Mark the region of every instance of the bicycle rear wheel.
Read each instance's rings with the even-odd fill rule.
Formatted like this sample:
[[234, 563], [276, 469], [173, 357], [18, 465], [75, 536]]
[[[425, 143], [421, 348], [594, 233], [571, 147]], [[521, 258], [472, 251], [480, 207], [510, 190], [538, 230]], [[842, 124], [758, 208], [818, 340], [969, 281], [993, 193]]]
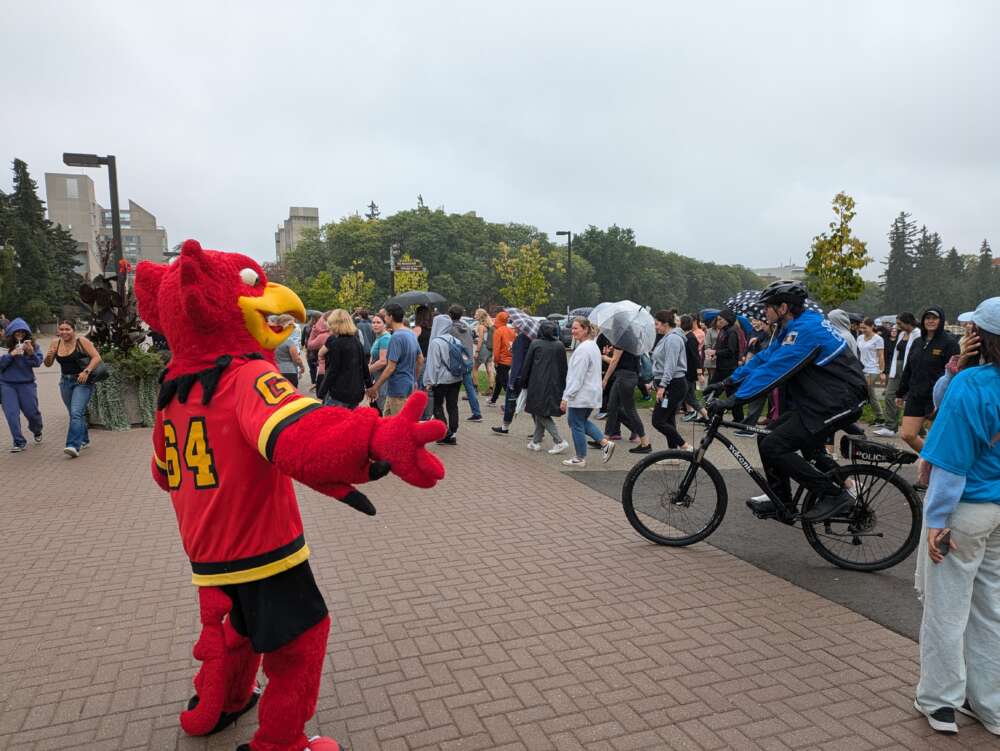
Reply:
[[[722, 477], [715, 467], [703, 459], [700, 465], [694, 465], [692, 453], [679, 450], [669, 450], [650, 454], [632, 468], [625, 480], [622, 492], [622, 501], [626, 516], [631, 525], [645, 538], [661, 545], [686, 546], [704, 539], [718, 527], [724, 517], [727, 506], [727, 490]], [[681, 498], [679, 488], [690, 469], [694, 474], [686, 494]]]
[[[922, 519], [921, 503], [911, 485], [897, 474], [884, 467], [856, 464], [842, 467], [837, 472], [839, 480], [856, 495], [856, 502], [848, 511], [825, 521], [812, 523], [802, 520], [803, 531], [809, 543], [820, 556], [837, 566], [846, 569], [869, 572], [887, 569], [905, 560], [918, 545]], [[808, 511], [818, 498], [811, 493], [803, 502], [803, 512]]]

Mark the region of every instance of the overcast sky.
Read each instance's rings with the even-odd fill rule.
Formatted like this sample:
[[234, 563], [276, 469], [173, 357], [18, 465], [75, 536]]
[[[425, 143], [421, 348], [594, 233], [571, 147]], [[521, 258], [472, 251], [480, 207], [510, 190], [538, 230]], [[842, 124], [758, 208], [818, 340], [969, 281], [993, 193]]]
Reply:
[[[999, 3], [954, 1], [718, 2], [452, 2], [197, 2], [145, 3], [0, 0], [0, 154], [25, 159], [42, 189], [46, 171], [74, 171], [60, 164], [63, 150], [117, 154], [122, 201], [132, 198], [156, 215], [173, 244], [191, 236], [212, 247], [273, 259], [273, 231], [292, 205], [318, 206], [323, 223], [351, 213], [375, 199], [384, 215], [415, 206], [417, 194], [450, 212], [476, 211], [490, 221], [531, 223], [546, 232], [616, 224], [633, 227], [639, 242], [704, 260], [760, 266], [803, 261], [812, 238], [831, 220], [830, 199], [843, 189], [857, 200], [856, 231], [879, 261], [885, 257], [888, 225], [904, 209], [964, 252], [974, 252], [986, 236], [1000, 252], [1000, 84]], [[106, 207], [106, 175], [89, 169]]]

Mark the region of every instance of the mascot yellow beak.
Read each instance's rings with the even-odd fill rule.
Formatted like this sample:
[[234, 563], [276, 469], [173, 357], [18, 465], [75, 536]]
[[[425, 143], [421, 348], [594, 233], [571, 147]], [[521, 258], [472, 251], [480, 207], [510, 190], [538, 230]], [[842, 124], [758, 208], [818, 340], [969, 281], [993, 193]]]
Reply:
[[246, 329], [264, 349], [273, 350], [292, 333], [293, 328], [279, 329], [270, 325], [268, 320], [271, 315], [289, 314], [302, 324], [306, 319], [305, 308], [299, 297], [287, 287], [273, 283], [267, 283], [264, 294], [258, 297], [244, 296], [238, 298], [238, 303], [242, 311]]

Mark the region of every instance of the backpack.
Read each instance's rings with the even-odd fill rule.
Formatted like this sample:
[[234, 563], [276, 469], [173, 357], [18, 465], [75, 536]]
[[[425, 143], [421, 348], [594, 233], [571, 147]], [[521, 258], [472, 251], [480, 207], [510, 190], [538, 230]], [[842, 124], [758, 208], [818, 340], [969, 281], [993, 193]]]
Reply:
[[640, 355], [639, 364], [639, 383], [650, 383], [653, 379], [652, 361], [649, 354], [644, 353]]
[[468, 373], [472, 372], [472, 359], [466, 349], [458, 340], [453, 337], [447, 338], [441, 335], [438, 339], [444, 340], [448, 347], [448, 354], [447, 367], [449, 372], [455, 377], [462, 378]]

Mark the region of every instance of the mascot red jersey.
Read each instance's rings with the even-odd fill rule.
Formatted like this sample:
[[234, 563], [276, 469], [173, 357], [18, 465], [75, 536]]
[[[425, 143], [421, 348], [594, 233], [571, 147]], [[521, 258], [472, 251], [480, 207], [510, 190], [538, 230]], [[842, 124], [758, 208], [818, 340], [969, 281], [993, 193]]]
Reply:
[[[341, 747], [330, 738], [306, 738], [303, 728], [315, 709], [331, 618], [308, 565], [309, 554], [291, 478], [365, 513], [375, 514], [374, 507], [355, 485], [380, 477], [390, 470], [412, 485], [429, 488], [445, 475], [442, 464], [424, 446], [447, 432], [442, 422], [418, 422], [428, 397], [415, 393], [399, 416], [381, 419], [375, 410], [328, 407], [301, 395], [274, 367], [271, 351], [291, 333], [270, 328], [268, 317], [286, 312], [302, 322], [306, 315], [300, 299], [286, 287], [268, 282], [262, 268], [248, 256], [205, 249], [189, 239], [172, 266], [140, 262], [134, 282], [140, 316], [167, 339], [173, 357], [162, 378], [153, 437], [152, 477], [172, 498], [183, 543], [199, 593], [202, 630], [193, 655], [203, 663], [194, 681], [196, 691], [179, 720], [190, 735], [206, 735], [222, 730], [259, 702], [259, 728], [250, 743], [238, 747], [255, 751], [335, 751]], [[256, 679], [261, 662], [268, 682], [262, 694]]]

